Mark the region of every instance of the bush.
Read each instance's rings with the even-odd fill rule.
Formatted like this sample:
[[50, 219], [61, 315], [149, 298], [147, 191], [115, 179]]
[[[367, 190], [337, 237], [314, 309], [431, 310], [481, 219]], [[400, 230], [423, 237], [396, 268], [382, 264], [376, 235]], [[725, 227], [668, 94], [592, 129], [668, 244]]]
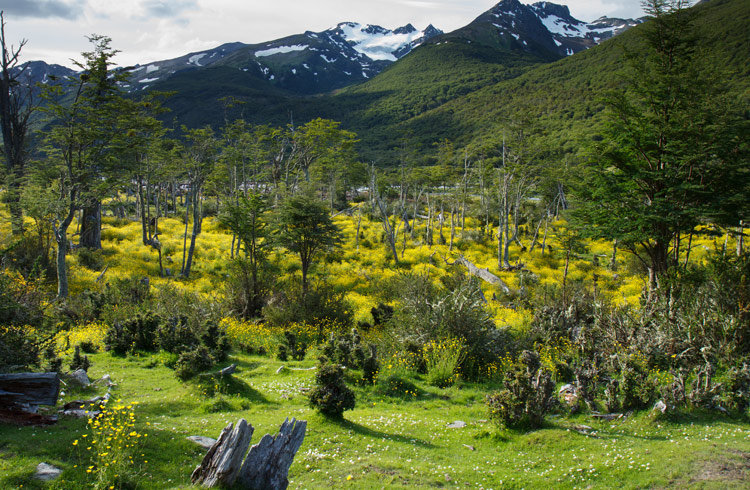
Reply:
[[170, 318], [160, 324], [157, 331], [156, 338], [157, 343], [160, 348], [165, 351], [178, 354], [187, 351], [195, 349], [199, 343], [198, 338], [188, 324], [187, 316], [182, 316]]
[[490, 418], [496, 422], [508, 428], [537, 428], [543, 425], [545, 415], [554, 407], [557, 401], [555, 395], [554, 384], [549, 373], [541, 367], [538, 354], [532, 351], [523, 351], [518, 362], [511, 369], [503, 383], [503, 389], [487, 397]]
[[101, 271], [104, 267], [104, 262], [101, 250], [94, 250], [85, 247], [77, 249], [76, 254], [77, 260], [79, 265], [93, 271]]
[[294, 323], [317, 325], [328, 323], [337, 324], [346, 327], [353, 324], [353, 308], [345, 297], [345, 293], [337, 291], [330, 285], [323, 283], [308, 287], [307, 294], [302, 294], [301, 287], [293, 286], [283, 291], [271, 300], [267, 306], [263, 308], [263, 316], [266, 322], [275, 326], [282, 326]]
[[370, 343], [369, 348], [369, 355], [364, 360], [362, 364], [362, 369], [363, 373], [362, 378], [362, 382], [365, 384], [371, 385], [375, 383], [380, 370], [380, 364], [378, 360], [376, 346]]
[[316, 385], [310, 394], [310, 405], [318, 410], [323, 414], [329, 417], [336, 418], [341, 418], [344, 411], [353, 409], [355, 406], [355, 397], [354, 392], [345, 385], [343, 371], [340, 365], [329, 363], [327, 359], [321, 357], [321, 364], [320, 364], [315, 377]]
[[226, 360], [231, 346], [225, 330], [216, 323], [217, 322], [209, 321], [203, 325], [203, 332], [200, 338], [203, 345], [207, 347], [211, 355], [215, 362], [222, 362]]
[[179, 357], [175, 365], [175, 375], [180, 379], [184, 381], [192, 378], [201, 372], [209, 369], [213, 366], [215, 361], [207, 347], [199, 345], [196, 349], [182, 353]]
[[238, 258], [230, 263], [227, 277], [224, 282], [224, 294], [226, 309], [235, 317], [246, 319], [259, 318], [275, 282], [269, 263], [261, 262], [254, 277], [252, 273], [252, 266], [246, 259]]
[[[424, 349], [425, 344], [431, 340], [438, 341], [447, 338], [463, 339], [466, 354], [461, 361], [460, 365], [463, 375], [472, 378], [478, 376], [483, 367], [492, 363], [502, 355], [511, 350], [511, 340], [509, 334], [503, 330], [497, 329], [491, 315], [485, 304], [479, 284], [475, 278], [465, 277], [455, 283], [454, 289], [436, 288], [426, 276], [405, 275], [397, 278], [397, 290], [401, 291], [402, 301], [390, 321], [391, 333], [404, 344], [411, 342], [417, 345], [420, 351]], [[395, 287], [391, 284], [386, 290]]]
[[123, 355], [137, 350], [152, 351], [156, 349], [156, 335], [161, 321], [159, 316], [150, 313], [140, 314], [133, 318], [122, 322], [116, 322], [109, 328], [105, 337], [105, 350], [110, 351], [118, 355]]
[[279, 360], [286, 361], [289, 355], [295, 360], [299, 361], [303, 360], [309, 345], [291, 331], [285, 329], [283, 342], [279, 346], [278, 356]]
[[79, 369], [82, 369], [87, 372], [90, 366], [90, 362], [87, 355], [81, 356], [81, 350], [79, 346], [75, 346], [74, 354], [70, 366], [70, 370], [75, 371]]
[[38, 365], [40, 352], [31, 331], [28, 327], [0, 326], [0, 373], [12, 368], [19, 369], [27, 368]]
[[427, 372], [426, 379], [430, 385], [442, 388], [450, 386], [457, 380], [459, 375], [457, 371], [464, 357], [464, 353], [462, 344], [459, 340], [453, 339], [444, 339], [437, 341], [432, 341], [426, 344], [423, 349]]

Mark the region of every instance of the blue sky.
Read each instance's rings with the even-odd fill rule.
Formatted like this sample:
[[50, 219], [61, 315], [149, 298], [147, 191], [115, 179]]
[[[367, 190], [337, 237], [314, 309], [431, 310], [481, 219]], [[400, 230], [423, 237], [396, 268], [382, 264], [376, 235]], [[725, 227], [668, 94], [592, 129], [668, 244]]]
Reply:
[[[464, 26], [500, 0], [247, 0], [0, 0], [0, 10], [4, 10], [7, 40], [14, 44], [23, 39], [29, 40], [22, 53], [22, 60], [42, 59], [48, 62], [71, 66], [70, 60], [89, 48], [85, 35], [102, 34], [113, 38], [113, 47], [121, 51], [115, 61], [123, 66], [170, 58], [213, 47], [226, 42], [258, 43], [310, 30], [321, 31], [344, 21], [367, 23], [393, 28], [410, 23], [421, 29], [431, 23], [446, 32]], [[643, 16], [639, 0], [561, 0], [554, 2], [568, 5], [573, 16], [581, 20], [590, 21], [603, 15], [614, 17], [638, 17]]]

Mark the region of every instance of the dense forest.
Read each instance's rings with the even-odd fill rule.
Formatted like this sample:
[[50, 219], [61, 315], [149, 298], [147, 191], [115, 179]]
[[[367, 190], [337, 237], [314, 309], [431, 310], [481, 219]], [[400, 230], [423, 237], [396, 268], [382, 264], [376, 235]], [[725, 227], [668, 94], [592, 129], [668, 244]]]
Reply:
[[[648, 0], [649, 21], [598, 47], [555, 63], [456, 42], [423, 46], [372, 80], [327, 97], [300, 99], [294, 111], [266, 117], [281, 93], [251, 99], [224, 93], [202, 126], [188, 115], [188, 82], [177, 77], [149, 92], [128, 95], [122, 88], [130, 73], [115, 66], [112, 39], [94, 34], [74, 76], [35, 86], [24, 85], [20, 66], [24, 43], [12, 48], [2, 29], [0, 95], [4, 173], [0, 219], [0, 486], [11, 488], [184, 488], [206, 451], [183, 436], [216, 436], [239, 417], [274, 435], [285, 418], [306, 419], [308, 434], [284, 482], [302, 488], [325, 486], [632, 487], [745, 484], [750, 452], [750, 263], [745, 236], [750, 207], [748, 68], [728, 62], [748, 45], [741, 2], [715, 0], [689, 9], [682, 1]], [[1, 383], [18, 373], [53, 373], [65, 383], [50, 407], [29, 411], [28, 400]], [[47, 484], [33, 475], [40, 461], [59, 467], [62, 475]], [[732, 41], [720, 52], [714, 29], [718, 16], [728, 14], [723, 33]], [[548, 80], [565, 82], [550, 94]]]

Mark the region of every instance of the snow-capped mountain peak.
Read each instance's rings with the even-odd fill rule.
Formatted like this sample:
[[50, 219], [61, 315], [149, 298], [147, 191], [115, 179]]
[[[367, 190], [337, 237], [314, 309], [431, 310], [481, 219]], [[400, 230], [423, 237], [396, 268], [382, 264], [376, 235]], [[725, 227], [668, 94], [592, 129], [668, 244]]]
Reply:
[[441, 33], [431, 26], [423, 31], [419, 31], [410, 24], [391, 30], [375, 25], [364, 25], [352, 22], [345, 22], [330, 30], [344, 39], [358, 52], [375, 61], [395, 61], [409, 52], [427, 38]]

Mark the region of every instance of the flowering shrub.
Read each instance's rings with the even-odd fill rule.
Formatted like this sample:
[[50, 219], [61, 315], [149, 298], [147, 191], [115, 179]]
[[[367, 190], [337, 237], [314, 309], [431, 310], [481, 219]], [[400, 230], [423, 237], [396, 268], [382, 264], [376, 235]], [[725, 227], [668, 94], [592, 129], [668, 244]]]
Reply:
[[427, 372], [427, 380], [430, 385], [441, 387], [446, 387], [452, 385], [459, 377], [459, 368], [465, 354], [462, 342], [459, 339], [447, 338], [446, 339], [430, 341], [423, 346], [423, 358], [425, 359]]
[[135, 429], [135, 408], [136, 402], [124, 406], [119, 400], [111, 407], [105, 406], [99, 416], [90, 420], [88, 424], [88, 433], [73, 442], [73, 446], [80, 446], [89, 451], [91, 464], [87, 467], [86, 471], [92, 478], [92, 486], [97, 489], [104, 488], [122, 487], [127, 483], [135, 464], [136, 449], [147, 434]]

